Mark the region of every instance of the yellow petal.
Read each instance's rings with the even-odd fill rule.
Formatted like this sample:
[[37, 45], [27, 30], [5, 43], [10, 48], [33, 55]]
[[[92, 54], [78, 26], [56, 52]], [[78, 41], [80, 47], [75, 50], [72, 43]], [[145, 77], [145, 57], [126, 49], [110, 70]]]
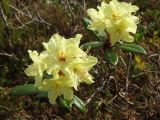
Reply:
[[59, 95], [59, 91], [55, 91], [53, 88], [53, 90], [49, 90], [48, 93], [49, 102], [54, 105], [56, 102], [56, 100]]
[[95, 11], [97, 10], [90, 8], [92, 9], [88, 9], [87, 12], [87, 14], [90, 16], [93, 21], [94, 21], [98, 19], [100, 19], [98, 18], [102, 16], [99, 16], [99, 15], [98, 11]]
[[73, 90], [72, 89], [68, 87], [65, 87], [63, 88], [64, 98], [68, 100], [72, 100], [73, 96]]
[[39, 61], [38, 57], [38, 53], [39, 52], [35, 51], [28, 50], [29, 55], [33, 62], [35, 62]]
[[88, 26], [88, 29], [93, 30], [97, 30], [99, 33], [100, 34], [104, 33], [105, 27], [105, 22], [103, 21], [95, 21], [97, 22], [92, 22], [91, 25]]

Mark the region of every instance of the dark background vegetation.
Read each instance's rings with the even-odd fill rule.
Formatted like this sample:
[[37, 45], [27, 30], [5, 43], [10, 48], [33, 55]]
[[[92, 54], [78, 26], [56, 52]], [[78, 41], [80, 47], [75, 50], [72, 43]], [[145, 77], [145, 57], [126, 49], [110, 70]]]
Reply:
[[[83, 26], [81, 21], [83, 17], [88, 17], [85, 11], [89, 8], [97, 8], [95, 7], [101, 3], [97, 0], [1, 0], [0, 3], [0, 120], [49, 120], [53, 119], [60, 120], [64, 119], [71, 120], [79, 119], [84, 120], [88, 119], [107, 120], [160, 120], [160, 42], [160, 0], [124, 0], [124, 1], [133, 3], [140, 7], [140, 11], [136, 14], [140, 16], [141, 21], [138, 27], [138, 31], [135, 37], [137, 43], [143, 46], [147, 50], [147, 55], [142, 56], [132, 55], [119, 51], [120, 59], [118, 65], [112, 68], [112, 78], [108, 80], [107, 76], [109, 72], [103, 59], [103, 55], [104, 51], [102, 49], [90, 50], [89, 53], [99, 58], [99, 62], [91, 72], [95, 79], [95, 83], [91, 85], [81, 85], [78, 92], [74, 93], [85, 102], [89, 99], [92, 94], [96, 92], [96, 96], [86, 107], [86, 113], [81, 114], [74, 106], [70, 113], [65, 112], [60, 106], [49, 104], [47, 99], [38, 99], [34, 96], [18, 97], [10, 97], [6, 95], [7, 91], [14, 86], [29, 83], [34, 83], [33, 78], [29, 78], [24, 74], [24, 70], [31, 61], [29, 58], [27, 50], [29, 49], [33, 50], [42, 51], [43, 47], [41, 42], [46, 41], [55, 33], [59, 33], [67, 38], [72, 37], [76, 34], [79, 33], [83, 34], [82, 43], [95, 40], [95, 39]], [[105, 80], [107, 81], [105, 86], [102, 90], [97, 92], [97, 88], [102, 86]], [[126, 83], [126, 79], [129, 79], [128, 88], [125, 92]], [[127, 69], [129, 64], [131, 69], [127, 70]], [[124, 97], [120, 95], [126, 95]]]

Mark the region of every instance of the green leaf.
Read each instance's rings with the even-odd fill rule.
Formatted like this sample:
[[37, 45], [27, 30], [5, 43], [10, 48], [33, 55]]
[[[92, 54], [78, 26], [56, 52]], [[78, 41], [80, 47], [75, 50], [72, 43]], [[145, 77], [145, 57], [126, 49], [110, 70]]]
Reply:
[[116, 65], [118, 62], [118, 56], [116, 52], [114, 51], [109, 49], [108, 51], [108, 48], [105, 52], [105, 60], [107, 64], [109, 64]]
[[36, 88], [34, 84], [25, 84], [27, 85], [23, 85], [17, 86], [11, 89], [8, 94], [11, 96], [19, 96], [32, 95], [40, 92], [37, 87]]
[[88, 26], [89, 24], [90, 26], [91, 22], [89, 19], [85, 18], [83, 18], [82, 23], [86, 29]]
[[62, 97], [60, 97], [59, 103], [62, 108], [68, 111], [70, 111], [71, 108], [70, 107], [69, 102]]
[[143, 38], [143, 34], [139, 33], [136, 33], [134, 36], [134, 40], [137, 42], [141, 41]]
[[104, 43], [105, 42], [96, 41], [94, 42], [89, 42], [82, 45], [81, 48], [83, 49], [92, 48], [90, 49], [97, 48], [101, 47]]
[[90, 26], [91, 22], [89, 19], [85, 18], [83, 18], [82, 23], [85, 28], [93, 35], [97, 38], [97, 40], [103, 41], [102, 40], [103, 36], [102, 38], [100, 35], [98, 35], [97, 31], [93, 30], [90, 30], [87, 28], [89, 24]]
[[117, 43], [115, 46], [127, 52], [130, 52], [140, 54], [146, 54], [146, 51], [140, 46], [136, 44], [126, 43], [120, 44], [122, 43]]
[[75, 105], [79, 110], [82, 114], [83, 113], [85, 112], [85, 105], [78, 97], [74, 95], [73, 98], [73, 104], [75, 104]]
[[48, 92], [41, 92], [37, 94], [36, 97], [39, 98], [47, 98], [48, 96]]

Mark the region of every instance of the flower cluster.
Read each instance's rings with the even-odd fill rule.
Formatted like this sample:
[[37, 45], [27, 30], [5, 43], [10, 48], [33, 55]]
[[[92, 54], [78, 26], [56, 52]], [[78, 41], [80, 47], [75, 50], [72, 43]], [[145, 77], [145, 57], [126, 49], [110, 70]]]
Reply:
[[108, 3], [108, 4], [104, 2], [101, 3], [101, 6], [97, 6], [98, 10], [96, 10], [92, 8], [87, 10], [87, 12], [91, 19], [91, 25], [88, 26], [88, 29], [95, 30], [100, 34], [104, 34], [106, 31], [109, 38], [111, 45], [113, 45], [118, 41], [122, 40], [123, 41], [129, 42], [133, 42], [134, 38], [133, 37], [130, 33], [136, 33], [137, 25], [139, 21], [139, 18], [133, 15], [132, 13], [135, 13], [139, 8], [128, 3], [122, 2], [118, 2], [117, 0], [113, 0]]
[[[76, 91], [80, 83], [83, 82], [90, 84], [94, 82], [92, 76], [89, 74], [89, 70], [97, 63], [97, 58], [92, 56], [88, 56], [83, 50], [79, 48], [80, 40], [82, 36], [81, 34], [77, 34], [74, 38], [67, 39], [63, 37], [58, 34], [54, 34], [48, 42], [42, 43], [45, 48], [45, 49], [42, 53], [38, 54], [37, 51], [32, 51], [30, 50], [28, 51], [31, 59], [32, 59], [33, 63], [30, 65], [28, 67], [25, 71], [26, 75], [35, 77], [35, 85], [42, 91], [48, 92], [48, 96], [50, 104], [55, 104], [56, 98], [59, 96], [63, 95], [65, 99], [70, 100], [72, 99], [73, 95], [73, 87]], [[51, 76], [53, 77], [50, 78], [44, 78], [44, 73], [46, 73]]]

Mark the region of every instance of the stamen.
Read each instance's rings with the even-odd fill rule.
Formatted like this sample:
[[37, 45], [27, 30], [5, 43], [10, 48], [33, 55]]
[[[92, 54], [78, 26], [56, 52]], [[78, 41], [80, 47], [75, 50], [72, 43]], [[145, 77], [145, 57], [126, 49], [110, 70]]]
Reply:
[[64, 54], [64, 52], [60, 52], [59, 59], [61, 62], [65, 62], [66, 58]]
[[87, 77], [85, 74], [85, 73], [78, 71], [75, 67], [74, 70], [73, 70], [76, 75], [83, 81], [88, 78]]
[[64, 78], [65, 74], [60, 70], [58, 73], [59, 76], [63, 76]]

